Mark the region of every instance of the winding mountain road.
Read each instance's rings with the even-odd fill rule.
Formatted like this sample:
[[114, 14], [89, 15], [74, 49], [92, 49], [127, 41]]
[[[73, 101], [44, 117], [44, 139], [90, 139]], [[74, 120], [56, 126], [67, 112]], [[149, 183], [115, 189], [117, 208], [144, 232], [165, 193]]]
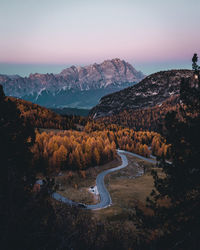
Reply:
[[56, 193], [53, 193], [52, 197], [57, 200], [65, 203], [72, 206], [79, 206], [84, 208], [87, 209], [93, 210], [105, 208], [111, 205], [112, 203], [112, 201], [109, 193], [105, 186], [104, 179], [104, 177], [108, 174], [126, 167], [128, 165], [128, 161], [126, 155], [123, 153], [129, 154], [138, 158], [154, 164], [156, 163], [155, 160], [154, 160], [147, 158], [141, 156], [127, 151], [121, 150], [117, 150], [118, 155], [121, 157], [122, 163], [120, 166], [110, 169], [106, 170], [102, 172], [98, 175], [96, 180], [96, 184], [100, 197], [100, 201], [98, 204], [90, 205], [82, 204], [72, 201], [65, 197], [55, 192]]
[[156, 156], [154, 159], [147, 158], [142, 156], [128, 151], [122, 150], [118, 150], [118, 152], [123, 153], [125, 153], [133, 156], [140, 159], [153, 164], [156, 164], [156, 159], [155, 161]]

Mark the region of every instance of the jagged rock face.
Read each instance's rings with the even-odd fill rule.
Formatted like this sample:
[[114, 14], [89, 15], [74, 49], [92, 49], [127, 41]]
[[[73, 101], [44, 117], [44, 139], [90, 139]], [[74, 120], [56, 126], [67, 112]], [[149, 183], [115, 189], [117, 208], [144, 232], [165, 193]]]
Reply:
[[[73, 66], [64, 70], [59, 74], [30, 74], [29, 77], [11, 76], [0, 75], [0, 84], [2, 84], [6, 95], [17, 97], [50, 107], [53, 106], [61, 106], [84, 107], [84, 98], [88, 98], [86, 106], [91, 107], [97, 104], [99, 99], [104, 95], [125, 88], [138, 82], [145, 77], [142, 73], [135, 70], [131, 64], [119, 59], [114, 59], [112, 60], [107, 60], [100, 64], [95, 64], [84, 67], [77, 67]], [[74, 100], [76, 99], [79, 92], [81, 100]], [[91, 104], [89, 103], [90, 95], [92, 95], [91, 100]], [[79, 106], [75, 105], [79, 102]], [[99, 93], [98, 90], [102, 90]]]
[[147, 77], [137, 84], [135, 85], [120, 91], [103, 97], [100, 101], [98, 105], [91, 110], [90, 114], [93, 118], [97, 118], [114, 114], [117, 114], [122, 111], [126, 109], [138, 109], [148, 107], [152, 107], [156, 105], [160, 104], [171, 96], [179, 94], [180, 88], [181, 79], [191, 77], [193, 74], [191, 70], [171, 70], [167, 71], [164, 71], [153, 74]]
[[130, 64], [122, 60], [118, 59], [114, 59], [112, 60], [107, 60], [100, 64], [94, 64], [89, 66], [83, 67], [78, 67], [72, 66], [71, 68], [63, 70], [60, 75], [67, 80], [72, 80], [74, 84], [80, 87], [85, 90], [93, 88], [104, 88], [109, 87], [113, 85], [120, 85], [123, 83], [132, 83], [137, 82], [144, 78], [144, 76], [141, 72], [137, 72]]

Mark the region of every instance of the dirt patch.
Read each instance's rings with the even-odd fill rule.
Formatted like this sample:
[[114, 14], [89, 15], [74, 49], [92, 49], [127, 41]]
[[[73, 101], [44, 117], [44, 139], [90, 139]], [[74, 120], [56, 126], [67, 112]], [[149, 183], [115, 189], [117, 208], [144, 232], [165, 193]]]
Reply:
[[96, 178], [99, 173], [105, 170], [116, 167], [121, 164], [121, 160], [118, 156], [116, 159], [109, 163], [99, 166], [87, 169], [84, 173], [84, 175], [79, 172], [75, 172], [69, 171], [62, 172], [61, 176], [59, 176], [55, 177], [55, 180], [59, 187], [58, 191], [57, 192], [66, 197], [74, 201], [83, 203], [88, 204], [95, 204], [99, 202], [99, 196], [92, 194], [89, 190], [89, 188], [96, 185]]
[[[141, 206], [145, 206], [145, 202], [148, 195], [149, 196], [153, 188], [153, 179], [151, 175], [151, 170], [154, 169], [158, 171], [162, 176], [161, 170], [154, 165], [129, 155], [126, 155], [129, 163], [128, 166], [118, 171], [108, 174], [105, 178], [105, 183], [109, 192], [111, 196], [112, 201], [112, 205], [109, 207], [104, 209], [91, 211], [94, 217], [101, 220], [120, 221], [120, 220], [129, 221], [129, 215], [135, 213], [135, 205], [141, 204]], [[89, 192], [89, 187], [95, 186], [96, 182], [96, 178], [99, 173], [103, 171], [120, 165], [121, 161], [119, 157], [117, 159], [107, 164], [88, 169], [85, 173], [85, 177], [82, 177], [79, 173], [75, 172], [69, 179], [69, 171], [67, 171], [61, 176], [56, 177], [56, 181], [60, 186], [58, 193], [74, 201], [83, 203], [88, 204], [95, 204], [99, 202], [99, 197], [96, 196]]]
[[[156, 169], [161, 175], [161, 170], [154, 165], [129, 155], [126, 155], [128, 159], [129, 163], [127, 167], [116, 172], [112, 173], [105, 177], [105, 182], [112, 199], [112, 206], [105, 209], [99, 210], [93, 212], [96, 218], [101, 219], [105, 219], [113, 221], [120, 220], [128, 220], [130, 214], [133, 214], [135, 211], [135, 207], [138, 203], [144, 206], [147, 196], [149, 196], [153, 188], [153, 179], [151, 175], [151, 170]], [[144, 173], [145, 170], [145, 174], [141, 176], [141, 173]]]

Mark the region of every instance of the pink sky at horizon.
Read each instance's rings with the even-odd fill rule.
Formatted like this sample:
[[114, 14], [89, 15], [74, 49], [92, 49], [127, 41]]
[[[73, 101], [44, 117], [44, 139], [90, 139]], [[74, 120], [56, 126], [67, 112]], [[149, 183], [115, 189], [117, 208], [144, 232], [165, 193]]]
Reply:
[[200, 20], [199, 10], [200, 8], [200, 1], [196, 0], [170, 0], [166, 2], [155, 0], [103, 0], [99, 1], [87, 0], [83, 1], [79, 0], [60, 0], [56, 1], [50, 0], [13, 0], [12, 3], [5, 0], [1, 0], [0, 5], [0, 31], [1, 35], [0, 44], [0, 63], [14, 64], [90, 64], [95, 62], [99, 63], [107, 59], [118, 58], [138, 64], [158, 63], [161, 62], [181, 62], [190, 61], [193, 54], [200, 52], [200, 33], [196, 30]]

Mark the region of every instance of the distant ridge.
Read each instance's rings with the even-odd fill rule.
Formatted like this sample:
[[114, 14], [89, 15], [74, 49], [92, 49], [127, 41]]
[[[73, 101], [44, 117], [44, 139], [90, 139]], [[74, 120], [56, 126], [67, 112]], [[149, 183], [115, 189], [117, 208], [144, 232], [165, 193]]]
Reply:
[[85, 108], [90, 108], [98, 103], [99, 100], [103, 95], [108, 94], [132, 85], [138, 82], [144, 78], [143, 74], [134, 69], [132, 65], [120, 59], [116, 58], [117, 59], [107, 60], [100, 64], [93, 64], [88, 66], [82, 67], [71, 66], [70, 68], [64, 69], [60, 74], [38, 74], [40, 73], [31, 74], [27, 77], [21, 77], [17, 75], [14, 76], [0, 75], [0, 84], [2, 84], [6, 95], [17, 97], [48, 107], [62, 107]]

